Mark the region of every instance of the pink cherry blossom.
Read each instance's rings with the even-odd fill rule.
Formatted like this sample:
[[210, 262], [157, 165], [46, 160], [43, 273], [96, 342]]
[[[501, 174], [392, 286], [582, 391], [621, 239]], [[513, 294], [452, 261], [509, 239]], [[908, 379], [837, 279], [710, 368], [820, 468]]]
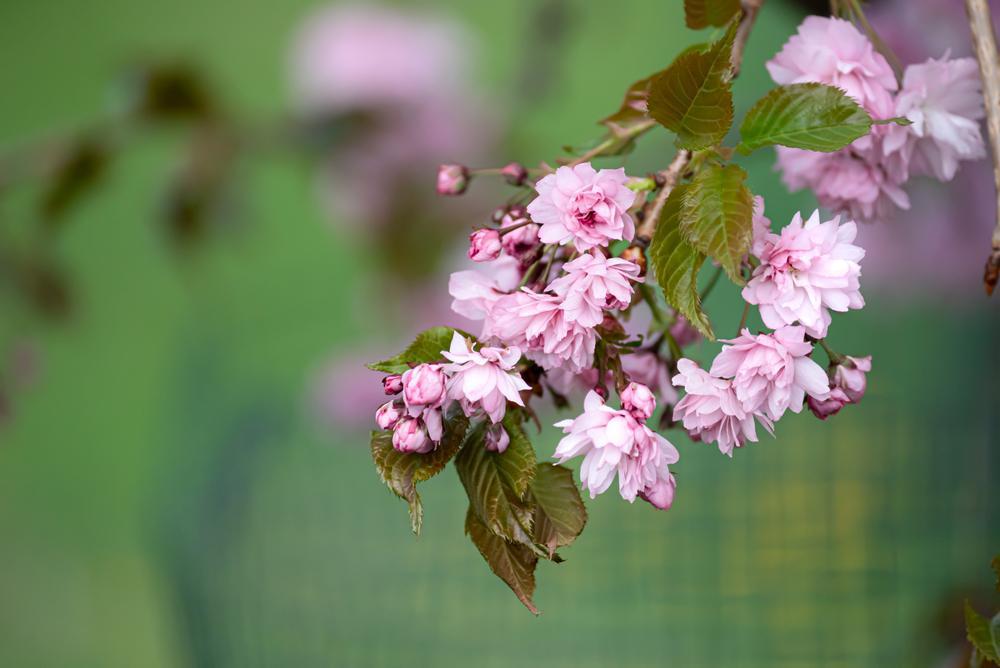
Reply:
[[389, 401], [382, 405], [376, 412], [376, 422], [380, 429], [387, 430], [392, 429], [399, 420], [403, 417], [404, 413], [402, 406], [393, 401]]
[[595, 330], [581, 325], [567, 317], [567, 312], [560, 297], [523, 289], [502, 297], [492, 304], [484, 329], [484, 336], [495, 336], [507, 344], [522, 348], [527, 356], [546, 369], [563, 367], [576, 374], [592, 365], [596, 341]]
[[912, 121], [910, 126], [890, 126], [885, 143], [887, 155], [899, 151], [904, 163], [911, 160], [914, 173], [930, 175], [942, 181], [949, 181], [954, 177], [960, 160], [975, 160], [985, 156], [985, 149], [979, 121], [984, 115], [983, 101], [978, 66], [973, 58], [952, 59], [942, 58], [908, 66], [904, 74], [902, 89], [896, 99], [895, 113]]
[[866, 251], [853, 243], [858, 229], [854, 222], [840, 223], [839, 217], [820, 223], [819, 211], [815, 211], [804, 224], [799, 213], [778, 233], [769, 233], [755, 241], [761, 263], [753, 272], [751, 279], [741, 293], [748, 303], [758, 305], [764, 323], [770, 328], [778, 328], [788, 324], [801, 323], [809, 334], [818, 338], [825, 337], [831, 319], [829, 310], [841, 312], [862, 308], [865, 302], [860, 292], [860, 262]]
[[703, 370], [692, 360], [682, 358], [677, 363], [678, 373], [672, 380], [674, 385], [683, 388], [687, 394], [675, 405], [673, 418], [681, 423], [692, 438], [708, 443], [717, 443], [720, 452], [731, 457], [735, 448], [743, 446], [746, 441], [757, 442], [755, 416], [770, 432], [772, 425], [766, 416], [747, 412], [737, 397], [731, 380], [716, 377]]
[[867, 373], [871, 371], [872, 356], [868, 356], [859, 358], [847, 356], [844, 361], [834, 367], [832, 385], [841, 388], [851, 403], [858, 403], [864, 396], [867, 386]]
[[727, 344], [714, 360], [710, 372], [713, 377], [733, 379], [732, 387], [745, 413], [761, 412], [773, 421], [779, 420], [787, 408], [797, 413], [801, 411], [806, 393], [821, 400], [829, 394], [829, 388], [825, 371], [809, 355], [812, 351], [812, 344], [804, 340], [806, 330], [798, 326], [785, 326], [770, 334], [751, 335], [745, 328], [739, 338], [722, 341]]
[[566, 434], [557, 445], [555, 456], [560, 463], [577, 456], [585, 456], [581, 468], [581, 482], [593, 498], [607, 490], [618, 474], [620, 496], [632, 503], [640, 493], [653, 492], [658, 481], [669, 478], [669, 465], [678, 461], [679, 455], [675, 447], [664, 438], [633, 418], [627, 411], [611, 409], [596, 392], [592, 391], [585, 398], [583, 414], [574, 419], [565, 420], [555, 424]]
[[627, 178], [623, 169], [603, 169], [597, 172], [588, 162], [573, 167], [565, 166], [539, 180], [535, 188], [540, 195], [528, 205], [528, 212], [533, 220], [541, 226], [539, 235], [542, 242], [564, 244], [571, 241], [580, 251], [606, 246], [610, 241], [621, 239], [631, 240], [634, 235], [634, 222], [628, 211], [635, 201], [636, 194], [625, 186]]
[[[501, 241], [503, 249], [511, 256], [524, 259], [533, 255], [539, 245], [538, 235], [539, 227], [536, 223], [529, 223], [527, 216], [518, 216], [509, 211], [501, 220], [501, 231], [511, 227], [520, 226], [508, 232], [502, 232]], [[517, 213], [523, 213], [523, 208]]]
[[621, 394], [622, 407], [633, 416], [636, 420], [643, 421], [649, 418], [655, 410], [656, 404], [656, 399], [649, 387], [639, 383], [631, 382]]
[[495, 261], [481, 265], [486, 271], [471, 270], [454, 272], [450, 275], [448, 287], [449, 293], [453, 298], [451, 305], [452, 311], [471, 320], [483, 320], [496, 300], [505, 295], [517, 285], [520, 276], [517, 259], [506, 256], [502, 256]]
[[799, 27], [797, 34], [791, 37], [781, 50], [766, 66], [774, 81], [779, 84], [815, 82], [835, 86], [843, 90], [876, 117], [882, 119], [891, 117], [893, 113], [893, 93], [898, 87], [892, 68], [867, 38], [850, 22], [842, 19], [808, 16]]
[[434, 449], [434, 444], [428, 435], [424, 427], [418, 419], [410, 417], [404, 417], [397, 422], [393, 430], [392, 441], [394, 447], [398, 452], [426, 454]]
[[519, 186], [523, 185], [528, 175], [528, 171], [522, 164], [515, 162], [511, 162], [504, 166], [500, 171], [510, 185], [515, 186]]
[[838, 387], [832, 387], [828, 396], [824, 399], [816, 399], [811, 396], [807, 397], [807, 404], [812, 413], [822, 421], [836, 414], [846, 405], [851, 402], [842, 389]]
[[477, 230], [470, 235], [470, 242], [467, 255], [470, 259], [476, 262], [486, 262], [494, 260], [500, 255], [502, 248], [500, 236], [497, 230], [484, 228]]
[[[777, 166], [787, 187], [794, 192], [805, 188], [813, 192], [822, 207], [835, 212], [848, 214], [854, 221], [875, 222], [887, 220], [897, 208], [910, 209], [909, 195], [901, 188], [908, 175], [905, 166], [892, 169], [882, 158], [876, 140], [875, 147], [864, 152], [852, 146], [834, 153], [823, 153], [777, 146]], [[874, 140], [878, 138], [865, 137]]]
[[415, 416], [426, 407], [436, 407], [440, 406], [445, 397], [445, 386], [446, 380], [440, 364], [421, 364], [405, 372], [402, 376], [403, 397], [410, 415]]
[[494, 424], [500, 422], [505, 414], [507, 400], [523, 407], [520, 391], [531, 389], [514, 368], [522, 355], [517, 347], [506, 348], [482, 347], [477, 351], [472, 348], [463, 336], [456, 332], [453, 336], [449, 351], [442, 351], [443, 356], [453, 363], [444, 366], [444, 371], [449, 375], [448, 386], [448, 398], [460, 401], [467, 415], [481, 408]]
[[635, 263], [617, 258], [607, 258], [599, 252], [584, 254], [563, 266], [564, 274], [552, 281], [548, 289], [563, 298], [563, 305], [568, 319], [586, 327], [594, 327], [601, 323], [604, 317], [604, 309], [625, 309], [631, 301], [633, 292], [631, 282], [641, 282], [639, 266]]
[[759, 258], [764, 250], [764, 244], [771, 232], [771, 220], [764, 215], [765, 203], [763, 197], [758, 195], [754, 197], [753, 204], [751, 253]]
[[661, 402], [665, 405], [672, 405], [676, 403], [678, 396], [676, 390], [671, 383], [668, 369], [664, 360], [651, 351], [641, 351], [621, 356], [621, 362], [623, 370], [631, 381], [645, 385], [661, 398]]

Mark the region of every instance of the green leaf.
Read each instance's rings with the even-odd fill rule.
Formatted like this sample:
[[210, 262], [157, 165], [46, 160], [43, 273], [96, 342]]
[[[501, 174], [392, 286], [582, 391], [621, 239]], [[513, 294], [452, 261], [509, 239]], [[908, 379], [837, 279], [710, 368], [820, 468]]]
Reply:
[[709, 340], [716, 339], [709, 319], [702, 309], [697, 282], [698, 275], [706, 256], [694, 248], [685, 238], [680, 229], [683, 203], [688, 186], [682, 184], [674, 187], [665, 204], [648, 252], [657, 280], [669, 304], [689, 321]]
[[746, 172], [738, 166], [731, 164], [725, 166], [711, 165], [699, 171], [684, 192], [680, 224], [680, 232], [694, 248], [717, 261], [735, 283], [742, 284], [740, 265], [749, 248], [752, 232], [752, 195], [744, 184]]
[[607, 127], [613, 137], [623, 137], [628, 136], [630, 132], [635, 126], [648, 120], [647, 111], [647, 99], [650, 85], [654, 78], [660, 75], [664, 71], [659, 71], [632, 84], [627, 90], [621, 106], [615, 113], [604, 118], [598, 123]]
[[[410, 369], [412, 365], [435, 362], [443, 359], [441, 352], [449, 349], [453, 335], [457, 330], [446, 327], [433, 327], [420, 333], [405, 351], [389, 359], [366, 365], [370, 369], [391, 374], [400, 374]], [[458, 332], [464, 336], [471, 338], [463, 332]]]
[[532, 497], [536, 505], [534, 520], [534, 541], [546, 549], [548, 558], [553, 559], [558, 548], [570, 545], [582, 531], [587, 521], [587, 513], [571, 470], [563, 466], [544, 463], [537, 466], [537, 471], [530, 487]]
[[442, 471], [462, 445], [469, 424], [467, 418], [459, 413], [447, 421], [443, 438], [436, 450], [427, 454], [409, 453], [401, 453], [392, 448], [392, 431], [373, 431], [371, 435], [371, 450], [378, 474], [391, 491], [408, 503], [411, 520], [411, 526], [414, 534], [419, 535], [422, 524], [422, 504], [416, 488], [417, 483], [425, 481]]
[[529, 485], [534, 477], [536, 469], [536, 457], [535, 452], [522, 427], [519, 411], [507, 411], [503, 419], [502, 423], [510, 438], [510, 442], [505, 452], [501, 454], [496, 454], [498, 470], [505, 483], [516, 495], [520, 499], [524, 499]]
[[775, 88], [757, 102], [747, 114], [740, 128], [741, 140], [738, 149], [745, 154], [761, 147], [775, 144], [813, 151], [830, 152], [842, 149], [870, 132], [872, 120], [868, 113], [850, 97], [838, 88], [816, 83], [801, 83]]
[[965, 616], [967, 635], [968, 639], [983, 657], [994, 663], [1000, 663], [1000, 613], [990, 621], [977, 613], [966, 599], [965, 604]]
[[519, 496], [514, 488], [524, 464], [519, 461], [510, 463], [503, 460], [511, 454], [515, 460], [527, 456], [520, 451], [525, 443], [530, 450], [530, 444], [524, 438], [524, 444], [516, 445], [513, 435], [507, 451], [502, 454], [488, 451], [484, 444], [486, 424], [482, 423], [470, 431], [462, 450], [455, 460], [455, 467], [472, 506], [482, 521], [490, 530], [508, 540], [528, 545], [532, 544], [533, 504]]
[[508, 585], [518, 598], [533, 614], [538, 615], [539, 611], [532, 601], [535, 585], [534, 572], [539, 558], [526, 546], [510, 542], [495, 534], [483, 522], [471, 505], [466, 514], [465, 531], [470, 538], [493, 572]]
[[684, 0], [685, 17], [687, 28], [698, 30], [711, 26], [720, 27], [725, 25], [741, 8], [740, 0]]
[[731, 52], [737, 24], [733, 22], [722, 37], [707, 51], [690, 50], [683, 53], [661, 74], [650, 83], [648, 99], [648, 112], [651, 117], [677, 135], [677, 144], [682, 148], [694, 150], [717, 144], [725, 137], [733, 121], [733, 103], [729, 80], [731, 69]]

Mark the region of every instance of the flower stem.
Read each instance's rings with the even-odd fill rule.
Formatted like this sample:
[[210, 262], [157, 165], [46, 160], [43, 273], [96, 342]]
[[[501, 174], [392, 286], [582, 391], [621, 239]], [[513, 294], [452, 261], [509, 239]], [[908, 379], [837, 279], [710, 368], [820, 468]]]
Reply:
[[862, 27], [876, 48], [886, 59], [892, 68], [897, 80], [901, 82], [903, 68], [901, 63], [896, 55], [880, 37], [866, 17], [860, 4], [859, 0], [846, 0], [848, 7]]
[[826, 353], [832, 365], [844, 363], [845, 359], [845, 356], [831, 349], [825, 341], [825, 339], [818, 339], [817, 341]]
[[710, 294], [719, 280], [723, 272], [723, 267], [717, 267], [715, 272], [702, 292], [700, 296], [700, 299], [703, 303]]

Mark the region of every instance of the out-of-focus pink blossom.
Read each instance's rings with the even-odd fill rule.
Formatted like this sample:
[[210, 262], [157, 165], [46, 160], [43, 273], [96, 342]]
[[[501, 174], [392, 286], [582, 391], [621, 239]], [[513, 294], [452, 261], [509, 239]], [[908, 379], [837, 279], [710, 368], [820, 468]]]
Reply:
[[495, 452], [501, 454], [505, 452], [509, 445], [510, 441], [510, 437], [505, 428], [500, 424], [493, 424], [486, 430], [485, 439], [485, 446], [488, 451]]
[[509, 184], [513, 186], [519, 186], [523, 185], [528, 175], [527, 170], [521, 163], [513, 162], [506, 165], [501, 169], [501, 173]]
[[539, 180], [535, 188], [540, 195], [528, 205], [528, 212], [533, 220], [541, 225], [539, 234], [542, 242], [564, 244], [571, 241], [580, 251], [606, 246], [610, 241], [622, 239], [631, 240], [634, 235], [634, 222], [628, 211], [637, 195], [625, 185], [627, 178], [623, 169], [604, 169], [597, 171], [587, 162], [572, 167], [565, 166]]
[[389, 401], [382, 405], [376, 412], [375, 418], [376, 422], [380, 429], [387, 430], [392, 429], [399, 420], [404, 414], [402, 406], [393, 401]]
[[500, 255], [502, 248], [500, 235], [498, 231], [494, 229], [484, 228], [475, 231], [470, 236], [470, 242], [467, 255], [470, 259], [476, 262], [486, 262], [494, 260]]
[[[510, 256], [522, 259], [533, 255], [539, 245], [538, 231], [540, 227], [536, 224], [528, 222], [527, 216], [516, 216], [511, 212], [507, 212], [501, 220], [501, 230], [516, 227], [510, 231], [502, 233], [501, 240], [503, 248]], [[520, 214], [525, 210], [521, 209]]]
[[385, 377], [383, 380], [383, 387], [385, 395], [395, 395], [403, 390], [402, 376], [398, 374], [393, 374]]
[[568, 318], [560, 297], [525, 289], [502, 297], [494, 302], [484, 326], [484, 336], [495, 336], [507, 344], [522, 348], [527, 356], [545, 368], [563, 367], [572, 372], [578, 372], [592, 366], [596, 340], [596, 331]]
[[829, 388], [826, 375], [822, 368], [808, 356], [812, 351], [812, 344], [804, 340], [806, 330], [798, 326], [785, 326], [770, 334], [751, 335], [745, 328], [739, 338], [722, 341], [727, 344], [715, 359], [710, 370], [711, 376], [733, 379], [732, 387], [745, 413], [761, 412], [773, 421], [780, 419], [787, 408], [797, 413], [801, 411], [806, 393], [822, 400], [829, 394]]
[[650, 388], [643, 384], [635, 382], [631, 382], [621, 394], [622, 407], [638, 421], [643, 421], [649, 418], [655, 410], [656, 404], [656, 399]]
[[424, 427], [417, 418], [405, 417], [397, 422], [393, 430], [392, 441], [394, 447], [398, 452], [425, 454], [434, 450], [434, 444], [428, 435]]
[[892, 68], [867, 38], [850, 22], [842, 19], [808, 16], [799, 27], [797, 34], [791, 37], [781, 50], [766, 66], [775, 82], [781, 84], [816, 82], [835, 86], [843, 90], [861, 104], [876, 118], [885, 119], [893, 115], [893, 93], [898, 87]]
[[440, 406], [445, 396], [446, 380], [440, 364], [421, 364], [405, 372], [402, 376], [403, 397], [410, 415], [415, 416], [426, 407], [435, 407]]
[[585, 456], [581, 468], [581, 482], [593, 498], [607, 490], [617, 474], [621, 497], [631, 502], [641, 493], [654, 491], [654, 486], [661, 480], [670, 478], [669, 465], [678, 461], [679, 455], [675, 447], [664, 438], [633, 418], [627, 411], [611, 409], [596, 392], [592, 391], [585, 398], [583, 414], [574, 419], [564, 420], [554, 425], [563, 429], [565, 435], [556, 447], [555, 456], [560, 463], [581, 455]]
[[807, 396], [807, 404], [812, 413], [822, 421], [836, 414], [846, 405], [851, 402], [846, 394], [838, 387], [832, 387], [827, 398], [823, 399], [816, 399], [811, 396]]
[[634, 263], [616, 258], [606, 258], [602, 253], [584, 253], [578, 258], [564, 265], [563, 269], [565, 273], [551, 283], [548, 289], [562, 298], [567, 318], [585, 327], [596, 327], [604, 319], [604, 309], [620, 309], [629, 306], [633, 293], [632, 282], [641, 282], [639, 266]]
[[437, 193], [446, 196], [455, 196], [463, 194], [467, 190], [470, 177], [468, 169], [465, 166], [456, 164], [444, 164], [439, 167], [437, 177], [436, 188]]
[[669, 371], [665, 362], [652, 351], [641, 351], [620, 356], [623, 370], [630, 380], [644, 385], [650, 388], [654, 393], [659, 395], [663, 404], [672, 405], [676, 403], [678, 395], [670, 380]]
[[[743, 446], [746, 441], [757, 442], [755, 415], [746, 411], [737, 397], [731, 380], [716, 377], [703, 370], [693, 361], [683, 358], [677, 362], [678, 374], [673, 377], [673, 384], [684, 389], [686, 393], [674, 408], [674, 419], [681, 422], [691, 437], [706, 443], [717, 443], [720, 452], [731, 457], [735, 448]], [[773, 425], [766, 416], [758, 414], [757, 417], [769, 432]]]
[[905, 169], [889, 170], [881, 160], [877, 147], [863, 152], [851, 146], [835, 153], [823, 153], [777, 146], [777, 166], [787, 187], [793, 192], [806, 188], [814, 193], [822, 207], [835, 212], [848, 214], [853, 220], [865, 222], [884, 221], [891, 217], [896, 208], [910, 209], [909, 195], [900, 187], [905, 180]]
[[819, 338], [825, 337], [831, 319], [830, 310], [841, 312], [862, 308], [865, 302], [860, 292], [860, 262], [865, 254], [864, 249], [852, 243], [858, 233], [855, 222], [840, 223], [839, 217], [821, 223], [818, 210], [805, 223], [797, 212], [791, 222], [777, 233], [768, 233], [754, 242], [761, 263], [741, 293], [746, 302], [759, 306], [762, 319], [768, 327], [777, 328], [798, 322], [802, 324], [810, 335]]
[[688, 320], [677, 313], [676, 321], [669, 330], [678, 346], [682, 348], [692, 345], [702, 340], [702, 335]]
[[456, 332], [453, 337], [449, 350], [441, 353], [452, 363], [445, 366], [444, 371], [449, 375], [448, 386], [448, 397], [460, 402], [467, 415], [482, 409], [494, 423], [500, 422], [505, 414], [507, 401], [523, 406], [519, 391], [531, 389], [514, 368], [522, 355], [517, 347], [506, 348], [482, 347], [477, 352], [471, 348], [465, 338]]
[[662, 510], [668, 510], [671, 508], [675, 494], [676, 486], [675, 476], [669, 474], [660, 478], [644, 491], [639, 492], [638, 496], [649, 503], [656, 508]]
[[833, 372], [832, 384], [842, 390], [851, 403], [858, 403], [864, 395], [867, 387], [867, 373], [871, 371], [872, 356], [868, 356], [859, 358], [847, 356], [845, 360], [836, 366]]
[[890, 155], [898, 151], [903, 162], [910, 163], [913, 173], [930, 175], [942, 181], [949, 181], [954, 177], [960, 160], [975, 160], [986, 156], [979, 120], [985, 115], [977, 62], [971, 58], [952, 59], [942, 58], [908, 66], [904, 74], [902, 89], [896, 99], [895, 113], [912, 121], [910, 126], [890, 126], [884, 143], [886, 155]]

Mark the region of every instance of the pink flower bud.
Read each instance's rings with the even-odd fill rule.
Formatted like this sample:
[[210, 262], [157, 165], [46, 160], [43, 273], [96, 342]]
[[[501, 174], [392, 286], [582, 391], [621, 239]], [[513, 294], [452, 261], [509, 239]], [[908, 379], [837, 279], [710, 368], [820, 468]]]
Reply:
[[827, 399], [819, 400], [811, 396], [807, 396], [807, 405], [814, 415], [820, 419], [824, 420], [833, 415], [837, 414], [850, 400], [840, 387], [833, 386]]
[[864, 395], [866, 390], [866, 375], [871, 369], [871, 356], [857, 358], [848, 356], [845, 361], [834, 368], [832, 385], [840, 387], [851, 403], [858, 403]]
[[501, 169], [501, 173], [506, 179], [509, 184], [515, 186], [519, 186], [523, 185], [528, 174], [527, 169], [521, 164], [513, 161]]
[[456, 164], [445, 164], [440, 166], [438, 171], [436, 189], [438, 194], [449, 196], [455, 196], [463, 194], [467, 189], [470, 178], [468, 169], [464, 166]]
[[495, 260], [500, 254], [502, 247], [499, 232], [493, 229], [484, 228], [477, 230], [470, 235], [470, 243], [468, 251], [468, 257], [474, 261], [479, 262], [485, 262]]
[[631, 382], [621, 394], [622, 407], [633, 416], [636, 420], [641, 422], [649, 418], [655, 410], [656, 402], [655, 397], [651, 390], [645, 385], [635, 382]]
[[402, 375], [403, 397], [407, 407], [436, 407], [443, 401], [445, 393], [445, 377], [440, 365], [434, 364], [422, 364], [407, 371]]
[[488, 429], [486, 433], [485, 442], [486, 450], [503, 454], [509, 445], [510, 441], [509, 435], [501, 424], [493, 424]]
[[375, 415], [376, 422], [380, 429], [387, 430], [392, 429], [403, 415], [401, 407], [393, 401], [389, 401], [381, 406], [377, 411]]
[[698, 342], [702, 338], [700, 332], [685, 318], [678, 314], [676, 322], [670, 329], [671, 336], [673, 336], [679, 347], [683, 348]]
[[501, 238], [503, 248], [509, 255], [521, 259], [533, 254], [539, 246], [538, 232], [539, 226], [533, 223], [529, 223], [522, 209], [518, 208], [517, 210], [513, 209], [501, 219], [501, 230], [517, 226], [516, 229], [504, 233]]
[[397, 374], [392, 374], [394, 375], [386, 376], [383, 380], [383, 387], [386, 395], [395, 395], [402, 391], [403, 387], [401, 375]]
[[674, 475], [668, 475], [668, 478], [660, 478], [646, 489], [638, 493], [639, 497], [648, 502], [656, 508], [663, 510], [669, 510], [672, 505], [675, 493], [676, 481]]
[[434, 444], [417, 418], [404, 417], [397, 422], [393, 431], [392, 442], [395, 449], [400, 452], [426, 454], [434, 449]]

